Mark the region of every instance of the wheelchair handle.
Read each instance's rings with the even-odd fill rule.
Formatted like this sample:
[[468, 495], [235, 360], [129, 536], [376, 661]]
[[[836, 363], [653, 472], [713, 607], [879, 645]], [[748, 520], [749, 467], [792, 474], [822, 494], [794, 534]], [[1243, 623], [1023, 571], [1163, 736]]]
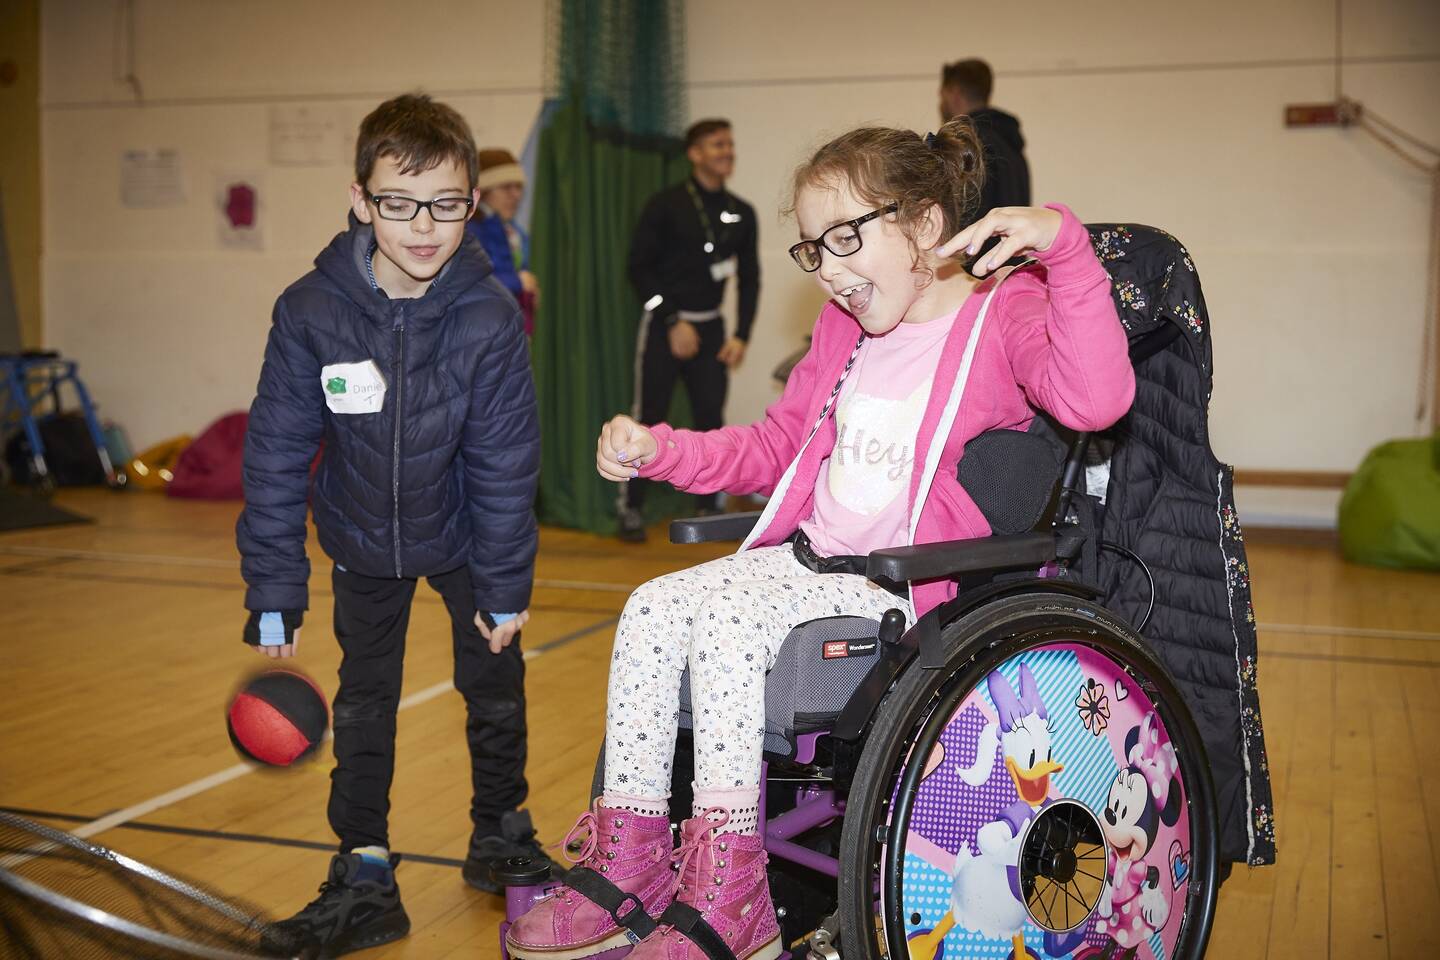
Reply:
[[882, 644], [891, 645], [898, 643], [906, 628], [905, 616], [901, 610], [892, 607], [882, 616], [878, 633], [878, 638]]

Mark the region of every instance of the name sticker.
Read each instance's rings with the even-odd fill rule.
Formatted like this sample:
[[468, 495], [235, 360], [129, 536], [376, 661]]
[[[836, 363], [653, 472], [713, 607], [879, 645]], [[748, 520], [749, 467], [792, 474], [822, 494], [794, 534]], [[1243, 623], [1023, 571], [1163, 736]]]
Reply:
[[363, 361], [325, 365], [321, 373], [321, 382], [328, 409], [335, 414], [363, 414], [378, 413], [382, 408], [387, 387], [384, 376], [373, 359]]

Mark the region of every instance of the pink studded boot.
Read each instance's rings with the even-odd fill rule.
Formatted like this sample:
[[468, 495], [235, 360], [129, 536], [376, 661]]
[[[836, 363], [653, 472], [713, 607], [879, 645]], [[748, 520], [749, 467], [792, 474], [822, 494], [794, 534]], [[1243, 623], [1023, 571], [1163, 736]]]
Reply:
[[707, 960], [707, 954], [697, 942], [718, 937], [738, 960], [775, 960], [782, 952], [780, 932], [768, 886], [766, 871], [767, 858], [759, 835], [719, 832], [729, 820], [729, 812], [721, 807], [710, 807], [701, 816], [682, 823], [681, 844], [675, 856], [679, 862], [679, 889], [674, 902], [658, 919], [659, 927], [633, 950], [629, 960]]
[[[509, 955], [518, 960], [577, 960], [637, 942], [655, 929], [654, 917], [666, 909], [673, 900], [676, 882], [672, 864], [672, 836], [667, 817], [643, 816], [626, 810], [603, 807], [598, 800], [592, 812], [582, 814], [566, 838], [566, 858], [575, 864], [555, 893], [538, 903], [511, 926], [505, 939]], [[581, 843], [577, 856], [568, 852], [575, 841]]]

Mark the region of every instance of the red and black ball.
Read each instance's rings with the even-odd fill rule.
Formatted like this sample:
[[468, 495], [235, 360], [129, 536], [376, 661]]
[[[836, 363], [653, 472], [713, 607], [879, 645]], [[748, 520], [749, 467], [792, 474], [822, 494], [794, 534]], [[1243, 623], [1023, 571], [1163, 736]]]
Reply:
[[323, 692], [310, 678], [301, 673], [288, 670], [273, 670], [260, 674], [245, 684], [232, 699], [227, 710], [227, 724], [230, 738], [236, 749], [246, 758], [269, 766], [288, 767], [309, 758], [322, 741], [329, 726], [329, 708]]

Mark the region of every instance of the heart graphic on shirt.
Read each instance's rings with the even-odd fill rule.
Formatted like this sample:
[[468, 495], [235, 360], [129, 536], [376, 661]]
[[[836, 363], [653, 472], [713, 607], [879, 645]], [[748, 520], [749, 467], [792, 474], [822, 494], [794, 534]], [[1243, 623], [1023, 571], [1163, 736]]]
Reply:
[[1171, 844], [1169, 850], [1169, 858], [1171, 869], [1173, 889], [1178, 890], [1188, 877], [1190, 872], [1190, 855], [1184, 851], [1180, 841], [1176, 839]]
[[1123, 701], [1128, 698], [1129, 692], [1121, 680], [1117, 678], [1115, 682], [1115, 700], [1118, 702]]

